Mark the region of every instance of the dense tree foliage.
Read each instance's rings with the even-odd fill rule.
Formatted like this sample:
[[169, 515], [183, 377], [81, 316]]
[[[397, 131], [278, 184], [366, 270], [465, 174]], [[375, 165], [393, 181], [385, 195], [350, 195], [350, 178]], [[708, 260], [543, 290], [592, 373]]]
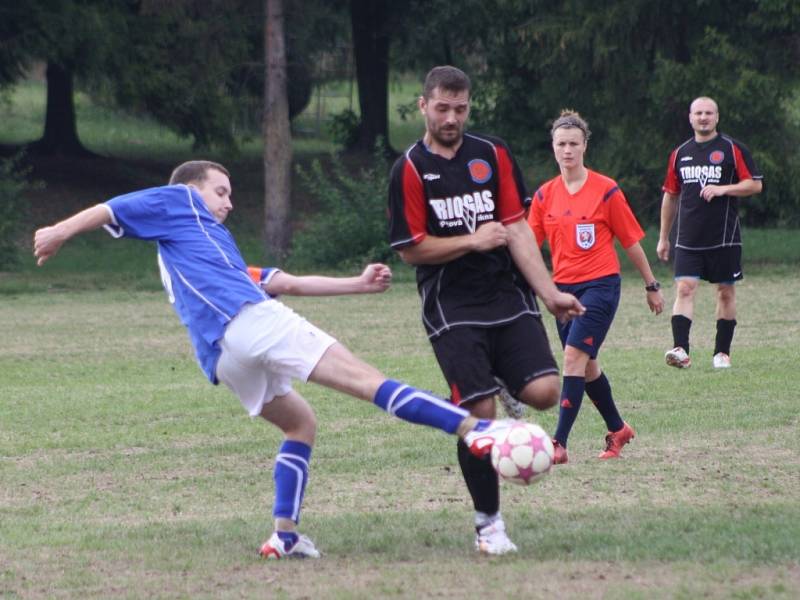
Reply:
[[786, 0], [699, 0], [677, 3], [664, 0], [613, 0], [602, 4], [586, 0], [568, 0], [564, 2], [497, 0], [481, 41], [473, 45], [474, 52], [484, 59], [485, 69], [476, 73], [480, 123], [510, 140], [515, 151], [533, 165], [538, 182], [556, 173], [549, 145], [548, 125], [564, 106], [578, 110], [589, 120], [593, 135], [586, 163], [619, 179], [640, 216], [653, 222], [658, 209], [668, 152], [690, 136], [688, 105], [695, 96], [710, 95], [719, 102], [721, 118], [720, 129], [748, 144], [765, 175], [767, 191], [752, 202], [743, 202], [749, 223], [800, 221], [800, 167], [798, 163], [800, 139], [796, 109], [800, 60], [800, 4]]

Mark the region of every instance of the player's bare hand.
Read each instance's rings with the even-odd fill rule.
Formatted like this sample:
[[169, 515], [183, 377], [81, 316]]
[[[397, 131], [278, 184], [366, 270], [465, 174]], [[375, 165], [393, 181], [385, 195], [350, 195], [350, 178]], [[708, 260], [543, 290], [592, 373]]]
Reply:
[[703, 187], [700, 193], [701, 197], [709, 203], [713, 198], [725, 195], [725, 190], [724, 186], [714, 185], [708, 185]]
[[474, 250], [481, 252], [491, 250], [495, 248], [508, 245], [508, 232], [505, 226], [498, 222], [493, 221], [484, 224], [479, 227], [472, 236], [472, 241], [474, 246]]
[[34, 248], [33, 253], [37, 260], [37, 265], [40, 266], [46, 261], [57, 253], [66, 239], [60, 232], [58, 226], [43, 227], [34, 233]]
[[392, 278], [392, 272], [389, 266], [379, 263], [372, 263], [366, 266], [360, 277], [365, 287], [365, 291], [369, 293], [377, 293], [386, 291], [390, 287]]
[[663, 311], [664, 305], [664, 299], [662, 294], [660, 290], [657, 290], [653, 292], [647, 292], [647, 302], [650, 309], [655, 315], [659, 315]]
[[669, 260], [670, 246], [670, 242], [667, 240], [659, 240], [657, 247], [657, 256], [661, 261], [666, 262]]
[[564, 322], [568, 321], [573, 318], [583, 315], [586, 310], [576, 297], [571, 294], [561, 292], [557, 292], [553, 297], [543, 300], [547, 308], [559, 321]]

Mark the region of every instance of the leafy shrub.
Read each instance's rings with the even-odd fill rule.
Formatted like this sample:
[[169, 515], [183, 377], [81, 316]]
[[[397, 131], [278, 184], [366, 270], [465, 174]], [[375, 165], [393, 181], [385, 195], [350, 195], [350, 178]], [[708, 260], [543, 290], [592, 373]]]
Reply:
[[318, 159], [314, 161], [309, 170], [298, 168], [302, 180], [316, 200], [320, 210], [294, 235], [290, 262], [293, 266], [303, 268], [331, 267], [336, 268], [350, 268], [371, 262], [388, 260], [392, 255], [388, 240], [386, 211], [389, 170], [390, 166], [382, 151], [377, 150], [369, 167], [361, 170], [355, 176], [347, 172], [340, 155], [333, 154], [330, 169], [327, 173]]
[[337, 145], [346, 149], [354, 146], [358, 138], [358, 131], [360, 123], [360, 119], [354, 111], [346, 109], [341, 112], [332, 115], [327, 126], [331, 136], [332, 141]]
[[23, 191], [29, 186], [25, 178], [25, 170], [19, 166], [20, 156], [9, 159], [0, 159], [0, 270], [10, 270], [20, 265], [18, 242], [27, 211], [27, 205], [22, 196]]

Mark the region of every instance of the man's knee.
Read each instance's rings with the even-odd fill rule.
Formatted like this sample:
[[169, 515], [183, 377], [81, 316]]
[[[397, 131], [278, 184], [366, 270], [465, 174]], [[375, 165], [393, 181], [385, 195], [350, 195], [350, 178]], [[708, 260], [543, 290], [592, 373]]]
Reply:
[[540, 377], [529, 382], [521, 391], [519, 399], [537, 410], [546, 410], [554, 406], [558, 403], [560, 392], [559, 383], [559, 379], [557, 375], [547, 375], [549, 376]]
[[728, 304], [735, 302], [735, 287], [732, 285], [719, 285], [717, 292], [718, 299], [721, 303]]
[[677, 295], [680, 299], [687, 300], [692, 300], [698, 288], [699, 282], [695, 279], [679, 279], [677, 282]]

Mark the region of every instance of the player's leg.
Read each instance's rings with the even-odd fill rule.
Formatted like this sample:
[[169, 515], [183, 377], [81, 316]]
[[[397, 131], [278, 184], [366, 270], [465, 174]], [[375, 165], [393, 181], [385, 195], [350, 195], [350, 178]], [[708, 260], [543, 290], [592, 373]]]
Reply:
[[727, 284], [720, 283], [717, 287], [716, 326], [716, 332], [713, 362], [714, 368], [727, 368], [731, 367], [730, 350], [736, 324], [736, 304], [735, 287], [733, 283]]
[[[467, 409], [473, 417], [483, 419], [494, 419], [496, 408], [495, 398], [500, 386], [495, 380], [489, 356], [491, 329], [462, 327], [451, 330], [431, 341], [433, 349], [444, 376], [451, 390], [451, 399], [453, 403]], [[476, 457], [460, 439], [457, 443], [457, 456], [460, 468], [474, 507], [474, 522], [476, 531], [475, 546], [480, 553], [497, 555], [515, 551], [516, 547], [505, 532], [505, 526], [500, 513], [499, 483], [497, 474], [492, 467], [488, 456]]]
[[280, 429], [285, 437], [276, 456], [273, 475], [275, 499], [273, 506], [274, 529], [271, 538], [261, 546], [260, 554], [266, 558], [301, 557], [315, 558], [321, 556], [311, 540], [297, 532], [301, 509], [308, 480], [309, 466], [316, 429], [316, 418], [310, 406], [297, 392], [291, 390], [286, 394], [276, 397], [264, 404], [260, 416]]
[[743, 278], [741, 263], [741, 245], [719, 249], [712, 258], [713, 277], [709, 280], [717, 284], [716, 313], [716, 333], [713, 363], [714, 368], [727, 368], [731, 366], [730, 355], [730, 350], [736, 324], [737, 309], [736, 305], [735, 282]]
[[219, 380], [233, 391], [251, 416], [260, 416], [280, 429], [285, 436], [276, 456], [274, 471], [275, 495], [273, 506], [274, 529], [270, 539], [261, 546], [260, 554], [266, 558], [303, 557], [320, 557], [319, 553], [310, 540], [296, 531], [308, 478], [308, 469], [316, 431], [316, 419], [312, 409], [302, 397], [291, 389], [291, 378], [266, 369], [259, 346], [263, 346], [269, 338], [269, 333], [258, 327], [257, 311], [251, 310], [239, 316], [230, 323], [221, 342], [222, 353], [218, 361], [216, 374]]
[[461, 437], [467, 437], [470, 432], [476, 428], [484, 429], [489, 425], [488, 421], [480, 421], [470, 416], [469, 412], [453, 404], [430, 393], [391, 379], [387, 379], [380, 371], [356, 357], [340, 343], [335, 343], [329, 347], [319, 360], [309, 375], [308, 380], [358, 398], [370, 401], [387, 412], [399, 418], [413, 423], [427, 425]]
[[699, 284], [700, 279], [704, 276], [705, 269], [703, 253], [687, 251], [676, 247], [675, 254], [675, 269], [676, 297], [672, 308], [671, 326], [673, 337], [673, 348], [665, 352], [665, 360], [668, 365], [680, 368], [687, 368], [691, 366], [690, 351], [690, 331], [692, 323], [695, 297]]
[[563, 464], [568, 462], [567, 448], [569, 435], [580, 410], [585, 389], [585, 374], [587, 365], [590, 359], [589, 355], [583, 350], [568, 344], [564, 349], [564, 365], [559, 407], [559, 416], [555, 432], [552, 437], [556, 453], [554, 461], [557, 464]]
[[[564, 349], [564, 368], [558, 424], [553, 438], [556, 450], [556, 463], [567, 463], [566, 449], [569, 435], [581, 406], [584, 391], [592, 391], [594, 398], [590, 395], [607, 424], [609, 432], [615, 432], [623, 428], [609, 389], [602, 389], [602, 382], [608, 383], [602, 375], [596, 358], [613, 321], [620, 300], [621, 280], [617, 274], [580, 284], [560, 287], [564, 291], [574, 293], [586, 308], [586, 313], [565, 324], [558, 324], [558, 330]], [[595, 383], [589, 386], [587, 382]]]

